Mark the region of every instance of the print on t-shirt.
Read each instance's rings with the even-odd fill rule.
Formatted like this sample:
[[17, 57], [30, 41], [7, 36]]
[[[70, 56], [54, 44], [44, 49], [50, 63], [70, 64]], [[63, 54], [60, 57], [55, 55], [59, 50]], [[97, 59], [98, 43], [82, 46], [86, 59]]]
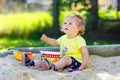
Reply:
[[65, 54], [68, 52], [68, 48], [67, 47], [63, 45], [62, 48], [62, 53]]

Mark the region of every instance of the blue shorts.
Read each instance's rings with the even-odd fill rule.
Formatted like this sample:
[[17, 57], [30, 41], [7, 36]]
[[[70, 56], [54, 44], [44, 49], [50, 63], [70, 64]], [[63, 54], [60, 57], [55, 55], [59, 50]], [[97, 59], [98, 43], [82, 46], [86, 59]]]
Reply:
[[71, 56], [72, 62], [68, 67], [72, 68], [70, 69], [75, 69], [80, 67], [81, 65], [81, 63], [77, 61], [77, 60], [72, 57]]

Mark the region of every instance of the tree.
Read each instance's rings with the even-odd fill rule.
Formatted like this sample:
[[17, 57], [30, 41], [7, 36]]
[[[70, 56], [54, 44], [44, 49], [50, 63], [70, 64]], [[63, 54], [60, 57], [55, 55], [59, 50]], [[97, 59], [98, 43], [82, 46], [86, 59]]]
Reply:
[[[91, 30], [96, 30], [98, 25], [97, 26], [98, 22], [98, 18], [99, 20], [98, 13], [98, 0], [90, 0], [91, 6], [90, 12], [87, 20], [87, 26], [91, 28]], [[89, 29], [89, 28], [88, 27], [88, 29]]]
[[58, 1], [60, 0], [53, 0], [53, 22], [52, 33], [52, 37], [56, 38], [59, 32], [59, 14]]

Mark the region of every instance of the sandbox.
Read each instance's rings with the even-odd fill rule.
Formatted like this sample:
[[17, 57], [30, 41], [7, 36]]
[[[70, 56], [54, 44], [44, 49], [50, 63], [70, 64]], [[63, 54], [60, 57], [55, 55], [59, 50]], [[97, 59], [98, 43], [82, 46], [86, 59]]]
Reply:
[[[39, 50], [44, 50], [59, 51], [59, 47], [49, 47], [25, 48], [14, 48], [8, 49], [8, 51], [0, 53], [0, 67], [1, 65], [0, 72], [0, 80], [120, 80], [120, 55], [120, 46], [119, 44], [117, 45], [104, 45], [92, 46], [88, 46], [89, 51], [91, 55], [90, 56], [90, 61], [88, 66], [87, 69], [86, 69], [82, 71], [68, 72], [67, 69], [58, 71], [54, 71], [50, 70], [46, 71], [42, 71], [33, 67], [26, 67], [21, 65], [21, 62], [16, 60], [12, 53], [12, 52], [16, 50], [23, 51], [30, 51], [36, 54], [35, 60], [36, 58], [37, 60], [37, 56], [39, 56]], [[94, 70], [89, 70], [90, 67], [94, 67]], [[109, 52], [111, 53], [108, 53]]]

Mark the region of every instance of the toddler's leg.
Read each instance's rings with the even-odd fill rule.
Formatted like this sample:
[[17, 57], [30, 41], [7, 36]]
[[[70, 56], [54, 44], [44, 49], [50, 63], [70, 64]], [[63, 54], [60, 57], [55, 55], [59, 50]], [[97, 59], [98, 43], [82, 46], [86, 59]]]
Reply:
[[68, 66], [72, 63], [72, 59], [69, 57], [66, 56], [64, 57], [55, 63], [51, 65], [51, 69], [56, 70], [62, 69], [66, 67], [67, 66]]
[[26, 55], [28, 54], [23, 54], [22, 57], [22, 64], [25, 66], [34, 66], [38, 68], [42, 68], [42, 70], [49, 70], [49, 62], [46, 60], [35, 60], [35, 61], [28, 59], [30, 58]]
[[35, 64], [33, 60], [30, 60], [28, 56], [26, 55], [28, 54], [23, 54], [22, 57], [22, 64], [25, 66], [34, 66]]
[[72, 63], [72, 59], [70, 57], [66, 57], [66, 56], [61, 59], [55, 63], [53, 64], [48, 64], [50, 63], [46, 60], [35, 60], [35, 61], [28, 59], [30, 58], [26, 55], [28, 54], [23, 54], [22, 57], [22, 64], [25, 66], [34, 66], [38, 68], [42, 68], [42, 70], [50, 70], [48, 69], [57, 70], [62, 69], [67, 66], [68, 66]]

